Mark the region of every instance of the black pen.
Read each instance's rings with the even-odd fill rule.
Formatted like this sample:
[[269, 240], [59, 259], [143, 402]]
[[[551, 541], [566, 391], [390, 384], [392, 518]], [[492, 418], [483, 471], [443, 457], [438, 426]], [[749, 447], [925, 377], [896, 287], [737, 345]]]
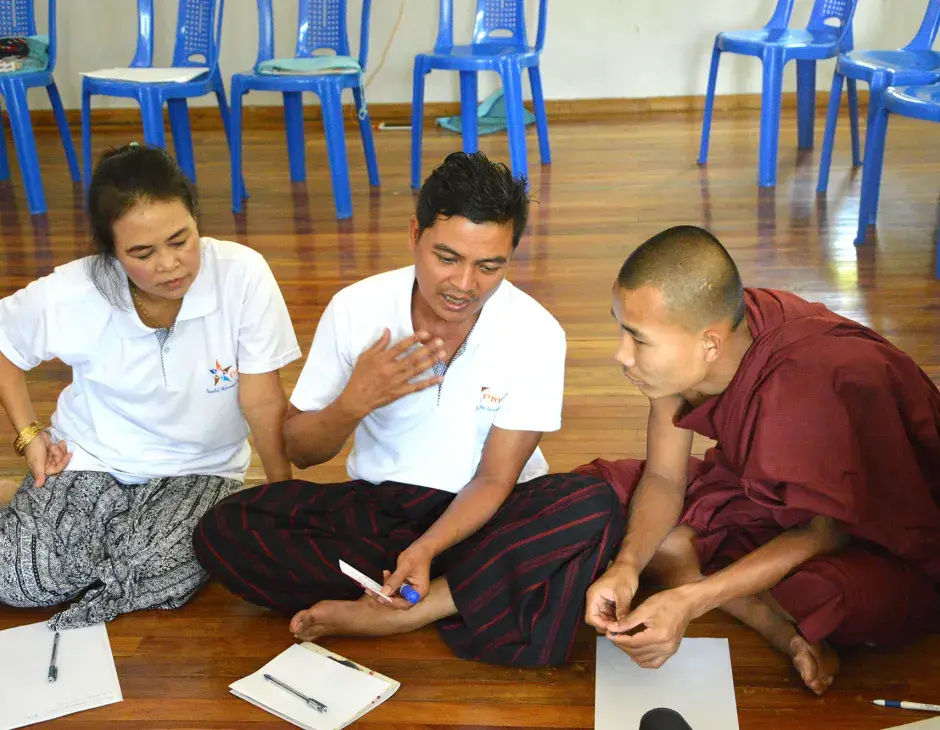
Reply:
[[296, 696], [305, 702], [311, 708], [323, 713], [327, 712], [327, 706], [313, 698], [305, 695], [282, 682], [269, 674], [263, 674], [264, 678]]
[[57, 656], [57, 648], [60, 636], [59, 632], [55, 632], [52, 654], [48, 672], [48, 680], [50, 683], [56, 681], [57, 677], [57, 668], [56, 664]]

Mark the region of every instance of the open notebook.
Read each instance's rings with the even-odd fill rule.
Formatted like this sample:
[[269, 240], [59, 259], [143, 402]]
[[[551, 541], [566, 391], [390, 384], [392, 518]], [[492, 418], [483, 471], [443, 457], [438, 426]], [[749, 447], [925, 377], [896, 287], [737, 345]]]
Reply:
[[[256, 672], [230, 685], [230, 691], [235, 695], [305, 730], [340, 730], [372, 710], [393, 695], [401, 684], [310, 642], [293, 645]], [[322, 713], [312, 708], [299, 695], [310, 698], [326, 706], [326, 711]], [[266, 674], [281, 684], [265, 679]]]

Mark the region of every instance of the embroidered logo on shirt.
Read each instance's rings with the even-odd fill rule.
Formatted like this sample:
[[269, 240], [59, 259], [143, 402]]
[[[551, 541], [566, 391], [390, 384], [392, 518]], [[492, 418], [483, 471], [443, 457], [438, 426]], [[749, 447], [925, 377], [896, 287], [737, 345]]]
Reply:
[[217, 359], [214, 367], [208, 370], [213, 377], [214, 381], [212, 388], [207, 388], [207, 393], [214, 393], [228, 390], [237, 384], [237, 369], [234, 365], [223, 367]]
[[481, 394], [479, 402], [476, 409], [478, 411], [490, 411], [494, 412], [499, 410], [501, 401], [505, 395], [485, 386], [481, 388]]

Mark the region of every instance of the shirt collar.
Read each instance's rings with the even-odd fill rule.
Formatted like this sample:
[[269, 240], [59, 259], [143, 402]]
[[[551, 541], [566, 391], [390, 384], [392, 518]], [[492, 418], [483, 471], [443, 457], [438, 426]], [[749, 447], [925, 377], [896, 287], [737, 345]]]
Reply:
[[[201, 257], [200, 269], [194, 281], [184, 296], [180, 311], [177, 317], [177, 322], [204, 317], [215, 311], [218, 305], [218, 295], [215, 272], [214, 257], [209, 255], [204, 240], [200, 239]], [[118, 271], [121, 278], [120, 295], [122, 308], [115, 312], [113, 320], [121, 336], [126, 339], [151, 335], [154, 330], [144, 325], [136, 311], [130, 293], [127, 277], [123, 267], [118, 266]]]

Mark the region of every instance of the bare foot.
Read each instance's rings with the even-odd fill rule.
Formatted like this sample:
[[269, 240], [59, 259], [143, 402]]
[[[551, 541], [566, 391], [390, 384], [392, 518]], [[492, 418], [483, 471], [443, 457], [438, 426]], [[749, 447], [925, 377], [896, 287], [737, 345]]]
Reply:
[[310, 641], [329, 635], [364, 636], [384, 636], [412, 631], [428, 623], [422, 612], [414, 609], [400, 610], [383, 606], [367, 594], [355, 601], [322, 601], [309, 608], [299, 612], [291, 619], [290, 630], [298, 639]]
[[810, 644], [801, 636], [797, 635], [791, 639], [788, 650], [794, 665], [807, 687], [817, 695], [822, 696], [832, 684], [840, 666], [838, 655], [826, 642], [820, 642], [816, 644]]

